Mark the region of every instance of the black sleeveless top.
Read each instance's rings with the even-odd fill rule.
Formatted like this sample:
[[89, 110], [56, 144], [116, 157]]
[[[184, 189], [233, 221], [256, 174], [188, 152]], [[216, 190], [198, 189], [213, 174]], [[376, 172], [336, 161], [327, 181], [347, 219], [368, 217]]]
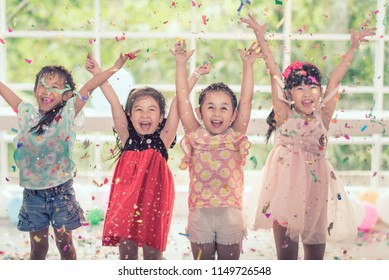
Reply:
[[[124, 146], [123, 151], [143, 151], [149, 149], [153, 149], [161, 153], [164, 158], [168, 161], [168, 152], [165, 145], [160, 137], [160, 134], [166, 122], [165, 117], [162, 122], [153, 134], [139, 135], [136, 131], [131, 122], [129, 122], [128, 129], [129, 133], [129, 137], [126, 142]], [[169, 148], [173, 148], [176, 143], [176, 136], [173, 142]]]

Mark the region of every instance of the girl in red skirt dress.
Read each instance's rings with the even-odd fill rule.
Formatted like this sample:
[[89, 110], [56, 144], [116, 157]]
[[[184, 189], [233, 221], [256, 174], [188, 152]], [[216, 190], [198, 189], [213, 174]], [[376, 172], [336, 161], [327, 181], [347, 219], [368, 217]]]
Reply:
[[[108, 81], [100, 87], [111, 106], [115, 130], [117, 134], [120, 151], [119, 159], [114, 172], [108, 206], [104, 224], [102, 246], [118, 246], [120, 259], [138, 260], [138, 247], [142, 245], [144, 259], [162, 259], [162, 254], [165, 250], [171, 221], [174, 199], [174, 184], [172, 175], [167, 163], [168, 157], [168, 150], [174, 143], [179, 120], [177, 108], [176, 97], [172, 102], [168, 116], [165, 120], [165, 99], [160, 92], [150, 87], [135, 89], [130, 92], [124, 110], [121, 105], [118, 98]], [[209, 72], [209, 64], [199, 67], [189, 80], [193, 87], [200, 75]], [[99, 66], [91, 55], [87, 63], [87, 69], [94, 75], [101, 71]], [[133, 60], [140, 50], [127, 54]]]

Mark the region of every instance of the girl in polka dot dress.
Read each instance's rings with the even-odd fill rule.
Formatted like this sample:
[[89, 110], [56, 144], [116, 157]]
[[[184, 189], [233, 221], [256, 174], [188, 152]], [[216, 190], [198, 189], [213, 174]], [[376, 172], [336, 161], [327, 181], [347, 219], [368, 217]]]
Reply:
[[[118, 246], [120, 259], [138, 260], [138, 247], [143, 246], [143, 259], [162, 259], [162, 255], [166, 248], [171, 221], [174, 199], [175, 195], [173, 177], [167, 163], [168, 157], [168, 149], [173, 146], [179, 121], [176, 98], [174, 96], [167, 119], [165, 117], [165, 97], [157, 90], [150, 87], [139, 88], [131, 91], [129, 95], [124, 110], [122, 107], [116, 94], [108, 82], [101, 86], [102, 91], [111, 106], [115, 131], [118, 137], [119, 157], [113, 176], [107, 211], [104, 224], [102, 245], [107, 246]], [[201, 74], [209, 73], [209, 64], [197, 68], [198, 75], [191, 75], [189, 82], [192, 88]], [[93, 75], [101, 71], [99, 66], [92, 56], [87, 62], [87, 68]], [[130, 58], [135, 59], [140, 50], [127, 54]]]

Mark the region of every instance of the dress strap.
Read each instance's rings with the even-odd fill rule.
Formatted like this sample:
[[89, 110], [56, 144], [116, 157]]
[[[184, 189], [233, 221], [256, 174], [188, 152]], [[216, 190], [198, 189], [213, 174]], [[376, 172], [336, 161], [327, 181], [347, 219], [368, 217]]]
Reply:
[[276, 76], [274, 76], [274, 78], [277, 82], [278, 85], [277, 90], [277, 95], [280, 100], [288, 104], [289, 105], [291, 105], [291, 101], [290, 101], [285, 98], [284, 91], [284, 87], [285, 87], [283, 82], [280, 77]]

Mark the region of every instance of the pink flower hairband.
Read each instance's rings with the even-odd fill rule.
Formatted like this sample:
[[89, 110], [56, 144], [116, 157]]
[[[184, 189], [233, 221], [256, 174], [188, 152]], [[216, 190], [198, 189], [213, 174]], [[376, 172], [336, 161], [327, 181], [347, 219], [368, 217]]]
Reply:
[[[305, 76], [307, 75], [307, 72], [306, 71], [302, 69], [303, 65], [303, 63], [299, 61], [295, 61], [287, 67], [282, 74], [282, 75], [286, 81], [290, 74], [293, 70], [301, 70], [297, 73], [300, 75]], [[308, 76], [308, 79], [312, 81], [311, 82], [315, 84], [319, 84], [315, 77], [311, 76]]]

